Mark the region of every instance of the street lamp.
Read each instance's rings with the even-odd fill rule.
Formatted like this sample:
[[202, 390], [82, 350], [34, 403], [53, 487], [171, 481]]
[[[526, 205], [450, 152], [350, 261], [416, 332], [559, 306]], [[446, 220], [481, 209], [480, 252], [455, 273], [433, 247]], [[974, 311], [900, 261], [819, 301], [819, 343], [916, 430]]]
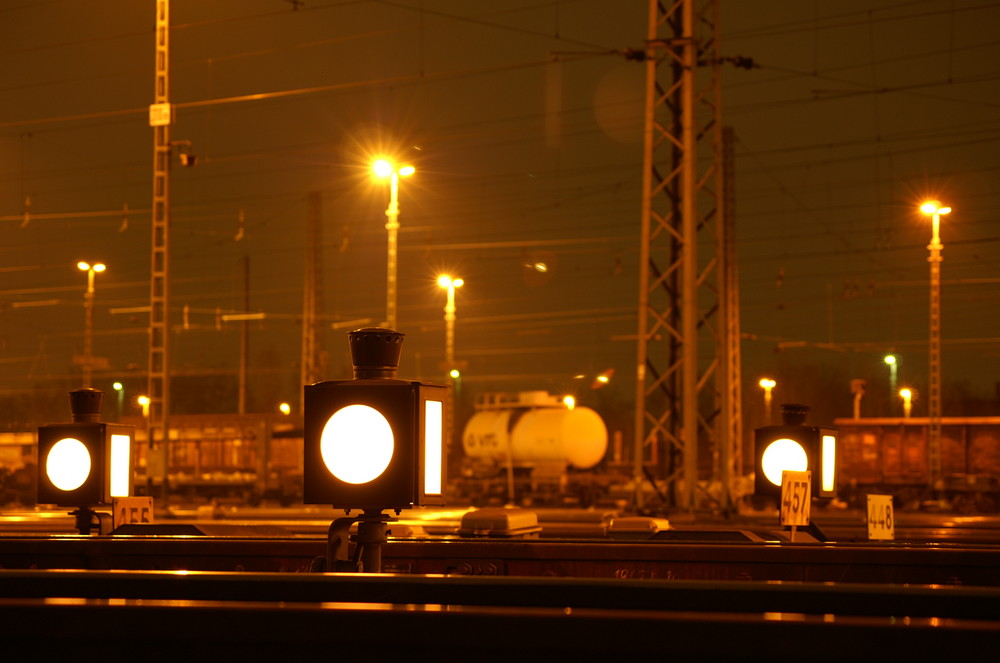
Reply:
[[941, 470], [941, 309], [941, 292], [940, 269], [942, 245], [940, 239], [940, 217], [951, 212], [951, 207], [943, 207], [939, 201], [928, 201], [921, 205], [920, 211], [932, 218], [932, 239], [929, 245], [930, 283], [929, 386], [928, 404], [929, 418], [928, 432], [929, 478], [932, 486], [940, 476]]
[[[898, 361], [896, 356], [892, 354], [888, 354], [884, 356], [884, 363], [889, 366], [890, 374], [890, 394], [895, 394], [897, 389]], [[895, 410], [894, 401], [890, 398], [890, 416]]]
[[84, 300], [86, 313], [85, 324], [83, 371], [83, 386], [87, 388], [91, 387], [92, 363], [93, 321], [93, 307], [95, 288], [95, 274], [106, 270], [106, 266], [102, 263], [91, 264], [80, 260], [77, 264], [79, 270], [87, 272], [88, 282]]
[[769, 378], [763, 378], [759, 381], [759, 385], [764, 391], [765, 419], [767, 425], [770, 425], [772, 420], [772, 390], [776, 385], [776, 380]]
[[899, 396], [903, 399], [904, 418], [909, 418], [911, 415], [913, 393], [911, 389], [907, 388], [904, 388], [899, 391]]
[[390, 200], [386, 212], [387, 221], [385, 227], [388, 232], [387, 288], [386, 325], [389, 329], [396, 329], [397, 271], [397, 235], [399, 227], [399, 211], [398, 198], [399, 178], [410, 176], [416, 171], [412, 164], [399, 167], [384, 158], [374, 161], [372, 168], [375, 175], [381, 179], [390, 178]]
[[438, 277], [437, 282], [439, 286], [447, 290], [447, 300], [444, 309], [444, 317], [446, 330], [445, 349], [445, 366], [449, 371], [455, 368], [454, 363], [454, 331], [456, 316], [455, 291], [464, 284], [464, 280], [460, 278], [453, 278], [449, 275], [442, 275]]
[[142, 411], [143, 418], [148, 418], [149, 414], [149, 410], [151, 401], [149, 397], [145, 395], [139, 395], [136, 400]]
[[119, 422], [123, 413], [124, 389], [123, 382], [115, 381], [112, 386], [117, 395], [117, 413]]
[[[136, 397], [136, 403], [140, 406], [143, 420], [143, 427], [147, 440], [147, 445], [148, 449], [152, 449], [152, 441], [150, 435], [150, 418], [149, 420], [151, 400], [148, 395], [143, 395]], [[152, 455], [147, 452], [146, 483], [147, 491], [151, 491], [152, 485], [152, 475], [150, 472], [149, 461]], [[151, 492], [146, 493], [151, 495]]]

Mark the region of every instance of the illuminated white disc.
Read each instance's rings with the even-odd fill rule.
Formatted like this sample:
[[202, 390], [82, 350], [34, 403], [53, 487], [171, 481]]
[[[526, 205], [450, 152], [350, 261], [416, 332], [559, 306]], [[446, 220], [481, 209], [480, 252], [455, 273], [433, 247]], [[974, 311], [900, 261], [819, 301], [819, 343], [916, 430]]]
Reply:
[[46, 474], [50, 481], [59, 489], [65, 491], [71, 491], [80, 487], [88, 479], [91, 469], [91, 459], [89, 451], [82, 442], [74, 438], [65, 438], [58, 441], [50, 450], [46, 459]]
[[383, 473], [391, 461], [394, 448], [394, 439], [391, 426], [382, 414], [370, 406], [355, 404], [340, 409], [329, 418], [322, 431], [320, 445], [322, 458], [329, 471], [341, 481], [354, 484], [367, 483]]
[[765, 476], [773, 485], [781, 485], [782, 470], [796, 471], [804, 471], [808, 469], [808, 459], [806, 453], [801, 444], [788, 438], [783, 438], [774, 441], [767, 446], [762, 456], [761, 465]]

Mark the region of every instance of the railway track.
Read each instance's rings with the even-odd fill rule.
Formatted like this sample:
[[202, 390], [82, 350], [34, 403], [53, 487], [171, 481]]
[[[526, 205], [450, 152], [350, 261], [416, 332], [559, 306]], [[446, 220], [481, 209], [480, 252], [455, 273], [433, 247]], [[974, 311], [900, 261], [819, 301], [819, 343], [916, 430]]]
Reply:
[[1000, 642], [1000, 589], [952, 587], [883, 587], [794, 583], [640, 581], [555, 578], [415, 577], [375, 575], [61, 571], [6, 571], [0, 571], [0, 622], [7, 651], [28, 651], [41, 658], [75, 649], [87, 660], [216, 660], [222, 654], [256, 660], [305, 655], [451, 660], [472, 657], [482, 661], [619, 661], [638, 656], [684, 661], [843, 660], [918, 661], [977, 654], [995, 649]]
[[[863, 526], [852, 513], [826, 519], [822, 528], [844, 538], [841, 542], [792, 542], [768, 528], [770, 517], [746, 518], [738, 528], [683, 521], [647, 540], [614, 539], [600, 512], [540, 513], [550, 535], [535, 539], [462, 538], [453, 534], [460, 512], [403, 513], [398, 528], [411, 536], [392, 539], [382, 547], [383, 574], [322, 574], [309, 572], [316, 558], [327, 554], [325, 534], [330, 515], [308, 510], [241, 511], [226, 518], [197, 519], [197, 510], [159, 521], [175, 535], [78, 536], [61, 514], [5, 514], [0, 520], [0, 631], [6, 648], [43, 658], [75, 648], [89, 660], [218, 660], [220, 656], [264, 660], [293, 656], [346, 656], [380, 660], [393, 658], [498, 661], [604, 661], [649, 657], [682, 661], [843, 660], [916, 661], [979, 655], [1000, 645], [1000, 546], [996, 546], [997, 520], [916, 516], [904, 528], [936, 540], [870, 544], [846, 539]], [[976, 543], [944, 541], [938, 533], [955, 531]]]

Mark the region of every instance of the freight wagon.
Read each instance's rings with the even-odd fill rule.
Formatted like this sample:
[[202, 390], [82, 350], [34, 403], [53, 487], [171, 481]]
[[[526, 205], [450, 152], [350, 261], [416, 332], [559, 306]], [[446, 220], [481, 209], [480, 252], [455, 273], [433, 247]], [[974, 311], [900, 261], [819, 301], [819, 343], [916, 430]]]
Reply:
[[1000, 510], [1000, 417], [941, 417], [941, 477], [932, 484], [928, 456], [928, 418], [893, 418], [837, 419], [834, 425], [839, 429], [838, 454], [840, 484], [838, 494], [851, 506], [862, 507], [867, 493], [892, 494], [901, 507], [941, 506], [942, 499], [948, 509], [960, 513], [992, 513]]

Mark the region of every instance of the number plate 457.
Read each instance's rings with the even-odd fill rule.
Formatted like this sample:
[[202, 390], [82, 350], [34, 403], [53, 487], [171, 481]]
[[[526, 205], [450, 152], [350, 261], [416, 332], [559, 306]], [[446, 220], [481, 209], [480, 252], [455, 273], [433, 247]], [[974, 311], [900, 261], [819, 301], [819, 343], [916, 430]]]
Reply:
[[810, 521], [811, 491], [811, 471], [793, 471], [785, 470], [782, 474], [782, 482], [780, 520], [781, 526], [808, 526]]

